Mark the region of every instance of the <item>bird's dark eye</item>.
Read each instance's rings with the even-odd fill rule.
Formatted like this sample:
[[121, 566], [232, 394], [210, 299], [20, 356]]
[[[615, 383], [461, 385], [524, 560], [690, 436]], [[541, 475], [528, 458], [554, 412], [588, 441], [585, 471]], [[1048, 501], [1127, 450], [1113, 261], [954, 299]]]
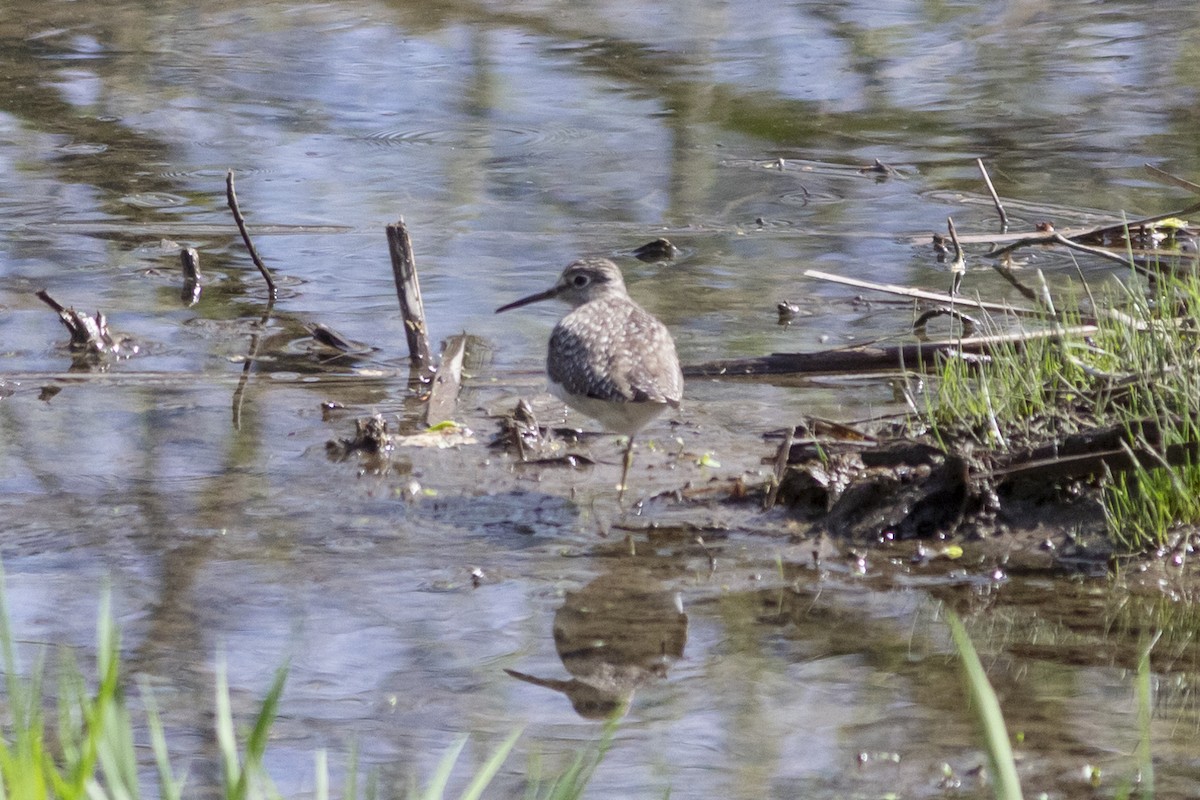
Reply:
[[589, 279], [587, 275], [582, 274], [578, 274], [573, 278], [572, 282], [575, 287], [580, 288], [584, 287], [589, 283]]

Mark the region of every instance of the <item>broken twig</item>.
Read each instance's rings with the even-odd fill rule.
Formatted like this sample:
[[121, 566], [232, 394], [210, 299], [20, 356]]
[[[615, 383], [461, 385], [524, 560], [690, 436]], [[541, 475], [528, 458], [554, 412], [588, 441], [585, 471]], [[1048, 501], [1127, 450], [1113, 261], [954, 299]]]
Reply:
[[234, 173], [232, 169], [227, 172], [226, 186], [227, 201], [245, 245], [251, 256], [253, 262], [263, 276], [269, 291], [269, 301], [273, 304], [277, 296], [276, 286], [270, 272], [260, 257], [255, 248], [249, 234], [238, 204], [234, 183]]
[[999, 216], [1000, 222], [1000, 233], [1006, 233], [1008, 229], [1008, 221], [1006, 212], [1000, 200], [981, 157], [977, 158], [976, 163], [980, 171], [986, 187], [990, 194]]
[[1044, 313], [1038, 310], [1015, 307], [1003, 304], [956, 297], [943, 293], [910, 288], [897, 285], [876, 283], [832, 274], [811, 269], [804, 272], [803, 276], [840, 284], [907, 297], [913, 299], [971, 308], [1000, 313], [1008, 313], [1020, 316], [1043, 317]]
[[947, 217], [948, 229], [954, 248], [954, 260], [951, 265], [952, 284], [949, 294], [953, 297], [957, 295], [966, 270], [964, 251], [959, 241], [952, 217]]

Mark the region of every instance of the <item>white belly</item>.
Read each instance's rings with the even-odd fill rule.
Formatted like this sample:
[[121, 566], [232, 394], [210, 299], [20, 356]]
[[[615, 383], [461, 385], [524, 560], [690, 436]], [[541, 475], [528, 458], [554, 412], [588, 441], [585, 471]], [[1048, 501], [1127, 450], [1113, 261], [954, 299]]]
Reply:
[[560, 384], [550, 381], [549, 391], [572, 408], [597, 421], [607, 430], [627, 436], [633, 436], [669, 407], [667, 403], [649, 402], [622, 402], [608, 401], [567, 393]]

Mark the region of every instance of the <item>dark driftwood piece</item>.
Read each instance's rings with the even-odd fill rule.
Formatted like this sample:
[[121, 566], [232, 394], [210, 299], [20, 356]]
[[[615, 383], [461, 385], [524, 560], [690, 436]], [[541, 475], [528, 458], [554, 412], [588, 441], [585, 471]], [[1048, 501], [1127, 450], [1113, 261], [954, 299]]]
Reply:
[[319, 323], [304, 325], [315, 343], [345, 356], [363, 356], [373, 352], [375, 348], [365, 343], [349, 339], [325, 324]]
[[69, 332], [71, 338], [70, 345], [71, 349], [94, 354], [112, 353], [120, 349], [121, 342], [113, 337], [109, 331], [105, 315], [99, 311], [92, 317], [79, 313], [73, 308], [65, 307], [52, 298], [46, 290], [37, 290], [36, 296], [59, 314], [60, 319]]
[[412, 365], [423, 370], [433, 370], [433, 363], [425, 320], [423, 304], [411, 241], [404, 222], [400, 219], [397, 223], [387, 226], [386, 230], [393, 271], [404, 323], [406, 337]]
[[1022, 342], [1040, 339], [1058, 339], [1066, 335], [1084, 336], [1096, 333], [1098, 328], [1090, 324], [1037, 331], [1004, 334], [938, 342], [922, 342], [891, 346], [873, 345], [808, 353], [777, 353], [761, 357], [712, 361], [683, 367], [684, 377], [728, 378], [773, 375], [791, 375], [825, 373], [854, 373], [880, 371], [931, 369], [936, 365], [938, 356], [986, 355], [997, 346], [1019, 346]]
[[449, 421], [453, 418], [458, 395], [461, 387], [462, 366], [467, 335], [461, 334], [450, 338], [444, 351], [436, 374], [433, 379], [426, 411], [426, 424], [431, 426], [443, 422]]
[[1132, 471], [1138, 465], [1150, 469], [1167, 465], [1178, 466], [1195, 462], [1200, 454], [1200, 443], [1192, 441], [1163, 446], [1161, 425], [1154, 419], [1145, 419], [1131, 424], [1128, 429], [1122, 425], [1087, 431], [1065, 437], [1061, 442], [1054, 442], [998, 458], [990, 474], [999, 486], [1018, 481], [1030, 481], [1043, 483], [1099, 477], [1108, 472]]
[[183, 283], [180, 295], [182, 301], [189, 306], [194, 305], [200, 298], [202, 291], [202, 277], [199, 270], [199, 254], [194, 248], [185, 248], [180, 251], [181, 264], [183, 275]]
[[249, 235], [244, 219], [240, 211], [235, 190], [233, 170], [227, 171], [226, 186], [227, 201], [245, 245], [251, 256], [253, 262], [262, 275], [268, 287], [270, 303], [274, 304], [277, 294], [276, 286], [270, 272], [258, 254]]

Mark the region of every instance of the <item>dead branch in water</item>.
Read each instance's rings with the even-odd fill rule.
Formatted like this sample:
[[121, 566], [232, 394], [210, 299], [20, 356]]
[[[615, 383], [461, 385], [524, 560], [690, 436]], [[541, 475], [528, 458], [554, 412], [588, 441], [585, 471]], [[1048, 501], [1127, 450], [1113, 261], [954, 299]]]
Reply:
[[73, 308], [65, 307], [52, 298], [45, 289], [36, 291], [36, 296], [55, 311], [71, 336], [70, 349], [88, 355], [117, 354], [122, 348], [124, 340], [113, 336], [109, 329], [105, 315], [99, 311], [92, 317], [79, 313]]
[[263, 276], [269, 291], [269, 303], [273, 304], [277, 296], [277, 289], [271, 274], [255, 248], [249, 234], [238, 204], [234, 183], [234, 170], [228, 170], [226, 180], [226, 189], [227, 201], [245, 245], [248, 250], [255, 265]]
[[976, 164], [980, 172], [998, 213], [1000, 221], [1000, 233], [1006, 233], [1008, 229], [1008, 222], [1007, 215], [983, 162], [982, 158], [976, 158]]
[[1095, 325], [1079, 325], [1038, 331], [1013, 333], [937, 342], [921, 342], [890, 346], [872, 345], [807, 353], [777, 353], [755, 358], [720, 360], [686, 366], [683, 371], [685, 377], [731, 378], [829, 373], [854, 373], [921, 369], [928, 370], [935, 367], [938, 357], [954, 357], [964, 355], [987, 356], [994, 348], [1019, 346], [1024, 342], [1045, 339], [1057, 340], [1067, 336], [1087, 336], [1099, 331]]
[[395, 223], [387, 226], [386, 231], [394, 276], [401, 309], [410, 356], [413, 366], [423, 371], [432, 371], [434, 367], [428, 337], [422, 298], [412, 245], [405, 223], [402, 219]]

